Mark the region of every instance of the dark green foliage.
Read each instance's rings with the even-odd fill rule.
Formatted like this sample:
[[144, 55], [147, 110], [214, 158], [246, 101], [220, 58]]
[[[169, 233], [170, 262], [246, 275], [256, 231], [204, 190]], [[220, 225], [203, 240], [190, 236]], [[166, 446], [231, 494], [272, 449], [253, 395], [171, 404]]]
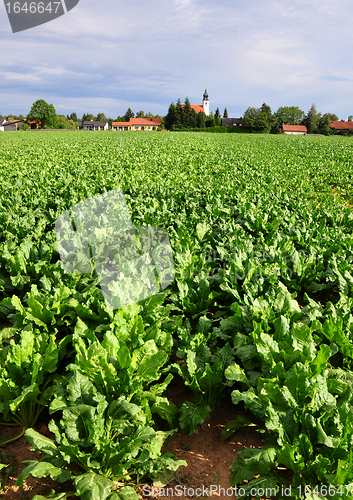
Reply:
[[26, 118], [28, 122], [34, 122], [39, 125], [40, 128], [55, 128], [57, 123], [57, 117], [55, 109], [53, 105], [46, 103], [42, 98], [34, 102], [29, 113]]
[[[245, 404], [255, 416], [251, 419], [265, 439], [263, 448], [240, 451], [232, 468], [232, 480], [248, 489], [257, 485], [280, 487], [285, 467], [295, 484], [350, 484], [352, 477], [353, 258], [352, 229], [352, 138], [308, 137], [245, 134], [243, 127], [233, 127], [235, 134], [209, 133], [125, 134], [120, 152], [120, 134], [95, 134], [70, 132], [3, 134], [0, 146], [0, 318], [15, 326], [0, 331], [0, 420], [30, 426], [43, 407], [52, 412], [55, 443], [28, 429], [25, 434], [33, 447], [42, 451], [43, 460], [27, 463], [20, 482], [28, 475], [73, 481], [66, 494], [50, 493], [48, 499], [65, 499], [70, 493], [93, 500], [134, 499], [133, 487], [143, 478], [167, 484], [180, 464], [158, 448], [178, 425], [192, 433], [232, 391], [235, 415], [222, 434], [224, 439], [249, 423], [237, 417], [237, 404]], [[55, 219], [73, 205], [95, 195], [122, 187], [134, 225], [150, 225], [167, 228], [173, 251], [176, 279], [163, 293], [117, 311], [107, 309], [96, 275], [71, 275], [62, 269], [56, 247]], [[164, 395], [171, 379], [170, 371], [176, 371], [194, 393], [178, 410]], [[269, 108], [263, 105], [261, 120], [269, 119]], [[121, 478], [117, 492], [113, 492], [114, 478]]]

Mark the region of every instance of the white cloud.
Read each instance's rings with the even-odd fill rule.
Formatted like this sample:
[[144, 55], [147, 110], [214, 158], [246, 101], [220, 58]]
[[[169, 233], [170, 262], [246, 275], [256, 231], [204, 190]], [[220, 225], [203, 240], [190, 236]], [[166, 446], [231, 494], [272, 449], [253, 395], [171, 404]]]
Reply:
[[[238, 116], [249, 106], [257, 106], [266, 101], [274, 109], [282, 105], [297, 105], [306, 111], [314, 101], [321, 112], [329, 110], [343, 116], [353, 113], [353, 97], [351, 91], [353, 47], [351, 43], [351, 23], [353, 8], [350, 0], [313, 0], [309, 3], [305, 0], [256, 0], [246, 3], [241, 0], [223, 0], [217, 3], [211, 0], [136, 0], [132, 3], [119, 0], [107, 0], [100, 2], [85, 0], [65, 16], [45, 25], [17, 34], [10, 33], [5, 11], [0, 11], [0, 27], [1, 47], [0, 70], [3, 80], [0, 109], [7, 108], [7, 113], [27, 111], [19, 108], [26, 102], [27, 108], [38, 95], [69, 111], [102, 109], [113, 117], [123, 113], [129, 105], [136, 111], [140, 109], [165, 114], [170, 102], [188, 96], [192, 103], [200, 103], [205, 84], [208, 86], [212, 109], [227, 107], [231, 114]], [[21, 85], [21, 79], [25, 79], [27, 86]]]

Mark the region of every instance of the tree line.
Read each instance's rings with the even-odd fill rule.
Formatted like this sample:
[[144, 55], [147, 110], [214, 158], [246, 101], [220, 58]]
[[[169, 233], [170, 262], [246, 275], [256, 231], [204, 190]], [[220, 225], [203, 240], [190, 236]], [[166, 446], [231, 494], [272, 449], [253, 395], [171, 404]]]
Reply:
[[[114, 119], [108, 118], [102, 111], [96, 115], [85, 113], [80, 119], [75, 112], [68, 115], [57, 114], [53, 105], [41, 100], [34, 102], [29, 113], [25, 118], [22, 114], [18, 116], [12, 115], [4, 116], [0, 115], [0, 119], [12, 120], [23, 119], [27, 121], [22, 128], [28, 130], [30, 122], [39, 124], [40, 128], [76, 129], [79, 123], [85, 121], [108, 121], [110, 129], [113, 121], [122, 122], [127, 122], [132, 118], [151, 118], [158, 117], [162, 119], [162, 128], [169, 130], [187, 130], [216, 129], [221, 126], [221, 116], [218, 106], [215, 112], [207, 116], [201, 110], [198, 114], [191, 106], [187, 96], [183, 105], [179, 97], [176, 103], [172, 102], [165, 117], [148, 112], [140, 111], [135, 114], [129, 107], [124, 115]], [[281, 125], [306, 125], [308, 133], [317, 133], [327, 135], [334, 134], [335, 130], [330, 125], [330, 121], [338, 121], [337, 115], [330, 113], [321, 114], [313, 103], [307, 114], [297, 106], [283, 106], [278, 108], [276, 112], [272, 113], [271, 107], [264, 102], [260, 108], [250, 107], [246, 110], [242, 118], [242, 131], [260, 133], [278, 133]], [[223, 118], [228, 118], [227, 107], [223, 113]], [[353, 115], [348, 117], [348, 121], [353, 121]], [[230, 131], [236, 127], [228, 127]]]
[[[57, 114], [54, 106], [41, 99], [34, 102], [29, 113], [26, 117], [23, 115], [16, 116], [11, 114], [7, 116], [0, 116], [0, 119], [4, 119], [8, 121], [17, 120], [26, 120], [26, 123], [22, 127], [23, 130], [29, 129], [32, 124], [38, 124], [40, 128], [47, 129], [68, 129], [72, 130], [77, 129], [79, 123], [86, 121], [107, 121], [110, 129], [113, 121], [124, 122], [128, 122], [131, 118], [135, 117], [135, 113], [129, 107], [123, 116], [119, 116], [115, 119], [111, 118], [107, 118], [105, 114], [101, 112], [96, 115], [89, 113], [84, 113], [80, 119], [75, 112], [67, 115]], [[136, 118], [149, 118], [160, 117], [160, 115], [154, 115], [150, 112], [146, 113], [142, 110], [136, 113]]]
[[[245, 112], [242, 121], [242, 128], [250, 132], [267, 133], [279, 133], [279, 128], [283, 125], [306, 125], [308, 133], [317, 134], [331, 135], [335, 133], [335, 129], [330, 126], [330, 121], [338, 121], [337, 115], [332, 113], [327, 113], [323, 114], [317, 111], [315, 104], [313, 104], [307, 113], [296, 106], [287, 106], [279, 107], [277, 111], [272, 114], [271, 107], [264, 102], [260, 108], [249, 107]], [[347, 121], [352, 121], [353, 116], [349, 116]]]
[[[337, 115], [330, 113], [323, 114], [317, 111], [315, 104], [313, 104], [307, 113], [296, 106], [283, 106], [278, 108], [276, 112], [272, 113], [271, 107], [264, 102], [260, 108], [250, 107], [246, 110], [242, 118], [241, 127], [238, 131], [262, 133], [279, 133], [281, 125], [306, 125], [308, 133], [329, 135], [335, 133], [335, 129], [330, 126], [330, 121], [338, 121]], [[179, 98], [176, 104], [172, 102], [169, 107], [168, 112], [164, 120], [164, 126], [169, 130], [190, 130], [201, 129], [209, 127], [216, 127], [221, 125], [221, 116], [218, 107], [215, 113], [211, 112], [208, 118], [202, 111], [197, 114], [191, 106], [187, 97], [183, 106]], [[222, 118], [228, 118], [228, 113], [226, 107]], [[349, 116], [347, 121], [353, 121], [353, 116]], [[233, 129], [235, 127], [230, 127], [229, 132]]]

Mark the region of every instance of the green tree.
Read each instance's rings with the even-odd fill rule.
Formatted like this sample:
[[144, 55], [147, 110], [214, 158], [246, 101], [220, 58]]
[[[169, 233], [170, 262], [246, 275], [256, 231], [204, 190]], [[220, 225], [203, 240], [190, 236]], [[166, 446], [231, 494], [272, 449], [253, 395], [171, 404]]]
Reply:
[[27, 116], [27, 121], [33, 121], [37, 124], [39, 124], [40, 128], [55, 128], [57, 120], [56, 110], [52, 104], [47, 104], [44, 100], [40, 99], [33, 103], [30, 112]]
[[192, 107], [191, 111], [189, 124], [190, 128], [196, 128], [197, 126], [197, 116], [196, 112]]
[[295, 106], [288, 107], [287, 105], [283, 107], [279, 107], [277, 111], [273, 115], [276, 121], [276, 124], [280, 126], [284, 124], [289, 125], [299, 125], [302, 121], [304, 117], [304, 111], [300, 110], [299, 107]]
[[338, 116], [335, 114], [329, 113], [324, 114], [327, 115], [330, 117], [330, 121], [338, 121]]
[[271, 128], [268, 112], [262, 111], [258, 108], [250, 107], [245, 111], [242, 122], [242, 127], [246, 129], [250, 132], [257, 132], [268, 133]]
[[95, 118], [93, 114], [84, 114], [82, 118], [82, 122], [85, 121], [95, 121]]
[[75, 128], [75, 124], [72, 120], [67, 118], [67, 116], [63, 115], [57, 115], [57, 119], [56, 128], [61, 129], [65, 129], [74, 130]]
[[353, 115], [349, 115], [351, 116], [348, 116], [348, 120], [349, 122], [353, 121]]
[[144, 111], [140, 110], [142, 111], [138, 111], [136, 114], [136, 118], [144, 118], [145, 116], [145, 115]]
[[77, 114], [74, 112], [69, 115], [67, 115], [67, 119], [70, 120], [72, 120], [74, 122], [78, 122]]
[[215, 118], [213, 112], [211, 112], [209, 116], [205, 118], [205, 124], [207, 128], [216, 126], [215, 125]]
[[315, 104], [313, 103], [310, 109], [307, 114], [304, 118], [302, 123], [306, 126], [309, 133], [313, 133], [318, 130], [319, 121], [321, 117], [321, 113], [317, 112]]
[[221, 126], [221, 117], [220, 112], [218, 106], [217, 108], [214, 116], [215, 120], [215, 125], [217, 126]]
[[225, 108], [223, 114], [223, 118], [228, 118], [228, 113], [227, 108]]
[[190, 125], [191, 111], [191, 105], [189, 100], [188, 97], [186, 97], [184, 103], [183, 113], [182, 118], [182, 122], [183, 128], [187, 128], [186, 129], [190, 128], [191, 124]]
[[202, 111], [200, 111], [197, 115], [197, 127], [200, 128], [205, 128], [206, 126], [205, 119], [206, 121], [206, 116], [204, 112]]
[[129, 107], [126, 112], [124, 116], [124, 121], [129, 122], [130, 118], [133, 118], [134, 117], [134, 113], [131, 109], [130, 107]]
[[174, 124], [174, 128], [178, 129], [182, 128], [183, 124], [183, 111], [180, 98], [178, 98], [175, 108], [176, 112], [176, 120]]
[[263, 117], [266, 117], [266, 120], [267, 126], [270, 130], [271, 129], [275, 126], [276, 122], [276, 121], [272, 114], [271, 107], [265, 103], [263, 103], [260, 109], [261, 113], [262, 113]]
[[104, 113], [103, 112], [99, 112], [101, 113], [98, 113], [95, 119], [97, 121], [107, 121], [107, 119]]
[[171, 130], [174, 125], [175, 127], [176, 119], [176, 108], [173, 102], [172, 102], [169, 107], [168, 112], [164, 119], [164, 125], [167, 130]]

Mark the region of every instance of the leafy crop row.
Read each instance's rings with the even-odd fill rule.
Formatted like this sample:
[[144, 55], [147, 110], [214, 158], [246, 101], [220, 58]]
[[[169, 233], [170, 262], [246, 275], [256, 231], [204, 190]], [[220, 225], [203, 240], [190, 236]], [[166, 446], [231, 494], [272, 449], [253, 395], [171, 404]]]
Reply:
[[[65, 133], [9, 135], [0, 136], [0, 319], [12, 322], [15, 326], [0, 331], [0, 424], [19, 426], [33, 448], [40, 450], [44, 458], [27, 464], [17, 483], [21, 485], [28, 475], [51, 478], [67, 484], [67, 493], [54, 493], [47, 498], [64, 499], [71, 493], [85, 500], [138, 498], [133, 487], [143, 480], [167, 485], [184, 462], [163, 451], [163, 445], [178, 428], [192, 434], [224, 397], [233, 400], [235, 420], [223, 432], [223, 440], [249, 421], [236, 415], [240, 402], [254, 414], [254, 421], [264, 437], [264, 447], [239, 452], [232, 467], [232, 485], [244, 484], [245, 498], [252, 487], [286, 487], [289, 476], [294, 498], [302, 498], [305, 486], [330, 484], [337, 489], [325, 498], [353, 498], [349, 484], [353, 482], [353, 416], [352, 412], [353, 304], [353, 215], [351, 207], [353, 144], [349, 138], [187, 134], [123, 134], [120, 149], [120, 134]], [[166, 228], [173, 248], [176, 279], [165, 291], [140, 303], [114, 311], [107, 309], [96, 275], [67, 274], [61, 267], [55, 241], [55, 221], [60, 214], [82, 200], [120, 187], [123, 191], [135, 226], [151, 225]], [[194, 398], [178, 408], [163, 395], [174, 376], [191, 388]], [[50, 414], [54, 442], [32, 429], [43, 411]], [[310, 499], [323, 498], [312, 492]]]

